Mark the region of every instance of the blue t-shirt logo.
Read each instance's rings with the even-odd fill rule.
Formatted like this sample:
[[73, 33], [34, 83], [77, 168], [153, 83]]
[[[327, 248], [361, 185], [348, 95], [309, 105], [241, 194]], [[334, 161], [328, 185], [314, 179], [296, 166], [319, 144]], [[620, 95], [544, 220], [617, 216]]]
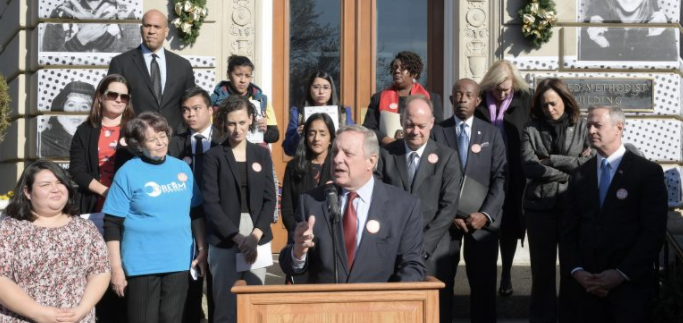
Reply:
[[158, 197], [162, 192], [160, 187], [157, 183], [153, 182], [149, 182], [144, 185], [146, 194], [151, 197]]

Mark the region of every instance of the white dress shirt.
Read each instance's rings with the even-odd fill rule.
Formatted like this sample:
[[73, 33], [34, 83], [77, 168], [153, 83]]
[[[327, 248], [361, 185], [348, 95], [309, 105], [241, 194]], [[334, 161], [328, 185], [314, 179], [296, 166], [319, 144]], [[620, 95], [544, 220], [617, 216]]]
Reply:
[[160, 48], [154, 53], [143, 44], [141, 44], [142, 53], [144, 58], [145, 62], [149, 75], [151, 75], [151, 63], [153, 58], [151, 54], [155, 54], [159, 57], [156, 59], [160, 69], [161, 79], [162, 94], [163, 94], [166, 82], [166, 77], [167, 73], [166, 68], [165, 51], [163, 47]]

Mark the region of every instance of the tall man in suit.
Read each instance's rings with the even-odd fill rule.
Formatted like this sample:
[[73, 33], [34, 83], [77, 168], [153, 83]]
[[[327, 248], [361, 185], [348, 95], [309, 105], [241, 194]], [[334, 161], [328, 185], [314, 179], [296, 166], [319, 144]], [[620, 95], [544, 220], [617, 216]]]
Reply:
[[405, 191], [377, 180], [373, 176], [379, 155], [379, 145], [375, 133], [362, 126], [355, 125], [341, 128], [333, 144], [332, 176], [339, 193], [343, 217], [334, 228], [338, 243], [337, 254], [333, 252], [332, 216], [328, 209], [324, 184], [301, 195], [295, 216], [298, 223], [290, 236], [289, 244], [280, 252], [280, 264], [285, 274], [301, 277], [294, 280], [306, 283], [335, 283], [334, 263], [338, 261], [338, 282], [349, 283], [403, 281], [424, 281], [426, 269], [423, 258], [422, 214], [419, 200]]
[[[213, 112], [209, 94], [204, 90], [198, 87], [194, 87], [186, 90], [181, 99], [180, 110], [188, 130], [173, 137], [169, 145], [169, 154], [188, 163], [191, 167], [195, 180], [201, 183], [202, 162], [204, 153], [211, 148], [221, 143], [220, 133], [211, 124]], [[199, 323], [202, 311], [201, 306], [204, 280], [202, 276], [195, 279], [188, 277], [190, 281], [183, 318], [183, 323]], [[209, 322], [213, 322], [213, 299], [211, 291], [210, 272], [204, 273], [207, 278], [209, 314], [208, 312]], [[198, 246], [197, 253], [201, 247], [205, 250], [206, 246]]]
[[464, 256], [466, 264], [466, 270], [471, 291], [470, 313], [472, 322], [496, 322], [496, 287], [498, 248], [498, 231], [501, 221], [507, 167], [504, 142], [500, 131], [495, 126], [472, 116], [480, 101], [478, 84], [470, 79], [461, 79], [454, 84], [450, 99], [454, 107], [454, 116], [441, 122], [440, 127], [434, 129], [433, 134], [436, 141], [446, 144], [457, 151], [461, 167], [465, 177], [463, 191], [468, 190], [468, 182], [475, 181], [481, 186], [489, 188], [477, 212], [457, 216], [451, 229], [451, 261], [448, 265], [450, 271], [449, 278], [445, 281], [447, 290], [452, 293], [457, 266], [460, 260], [460, 249], [464, 236]]
[[[423, 216], [424, 256], [429, 276], [433, 275], [440, 280], [447, 281], [451, 272], [445, 264], [450, 263], [449, 249], [450, 239], [449, 229], [456, 215], [462, 174], [457, 153], [449, 147], [430, 139], [430, 133], [434, 124], [433, 108], [432, 103], [426, 96], [414, 95], [407, 98], [405, 103], [406, 107], [402, 114], [402, 121], [404, 137], [387, 145], [382, 148], [378, 172], [384, 182], [399, 187], [419, 198], [421, 202]], [[441, 322], [451, 322], [453, 290], [440, 289], [440, 314]]]
[[590, 144], [599, 154], [584, 164], [571, 176], [560, 243], [561, 274], [574, 279], [575, 283], [569, 285], [577, 299], [575, 304], [579, 317], [571, 320], [582, 322], [651, 322], [652, 302], [655, 296], [656, 272], [654, 265], [664, 239], [667, 217], [667, 195], [662, 168], [657, 164], [626, 150], [621, 140], [626, 117], [619, 107], [589, 107], [587, 123]]
[[178, 132], [183, 132], [185, 128], [178, 104], [185, 90], [195, 86], [195, 81], [192, 67], [187, 60], [162, 48], [169, 31], [166, 16], [158, 10], [149, 10], [143, 16], [140, 31], [143, 43], [138, 47], [114, 57], [110, 64], [108, 74], [122, 74], [131, 85], [132, 90], [131, 95], [134, 109], [137, 114], [147, 111], [156, 111], [165, 117], [172, 128]]

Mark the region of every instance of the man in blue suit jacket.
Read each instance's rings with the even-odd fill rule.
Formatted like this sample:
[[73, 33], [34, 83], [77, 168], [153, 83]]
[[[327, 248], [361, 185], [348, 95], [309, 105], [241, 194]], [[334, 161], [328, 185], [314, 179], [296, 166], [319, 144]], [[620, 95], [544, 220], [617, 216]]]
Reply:
[[566, 299], [575, 310], [571, 312], [579, 317], [561, 318], [568, 322], [651, 322], [653, 300], [656, 296], [657, 272], [654, 265], [664, 240], [667, 220], [667, 195], [662, 167], [625, 149], [621, 140], [625, 119], [622, 109], [611, 107], [591, 107], [588, 112], [587, 125], [591, 145], [599, 153], [585, 163], [572, 174], [567, 195], [567, 207], [561, 229], [560, 250], [561, 275], [571, 278], [566, 286], [575, 299]]
[[[451, 229], [451, 263], [443, 264], [452, 270], [451, 278], [446, 281], [446, 289], [452, 292], [457, 266], [460, 260], [460, 248], [464, 236], [464, 254], [467, 274], [471, 290], [470, 314], [472, 322], [496, 322], [496, 287], [498, 248], [498, 231], [501, 222], [507, 169], [505, 148], [501, 133], [496, 127], [473, 116], [476, 108], [480, 102], [478, 83], [470, 79], [461, 79], [453, 86], [451, 100], [454, 107], [454, 116], [441, 122], [439, 127], [434, 127], [433, 134], [436, 141], [447, 145], [457, 151], [465, 178], [465, 185], [461, 190], [467, 190], [469, 181], [475, 181], [489, 189], [477, 212], [462, 216], [457, 216]], [[465, 136], [461, 137], [464, 130]]]
[[[419, 200], [401, 189], [383, 183], [373, 177], [379, 154], [379, 146], [375, 133], [361, 126], [348, 126], [340, 129], [333, 145], [333, 155], [332, 176], [336, 185], [341, 188], [340, 203], [344, 216], [335, 229], [338, 245], [337, 255], [333, 254], [332, 219], [326, 203], [325, 186], [321, 186], [301, 196], [295, 216], [298, 223], [294, 231], [289, 233], [290, 242], [280, 253], [280, 265], [286, 274], [294, 276], [295, 282], [308, 283], [335, 283], [334, 262], [338, 261], [338, 282], [351, 283], [401, 281], [424, 281], [426, 270], [423, 258], [422, 214]], [[346, 221], [353, 221], [348, 226]]]

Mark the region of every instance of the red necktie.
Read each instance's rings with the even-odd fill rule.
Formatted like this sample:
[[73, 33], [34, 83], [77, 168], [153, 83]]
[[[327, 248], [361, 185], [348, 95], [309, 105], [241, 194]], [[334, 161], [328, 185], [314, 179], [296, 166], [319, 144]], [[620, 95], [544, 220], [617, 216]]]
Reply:
[[353, 204], [354, 199], [358, 197], [358, 194], [355, 192], [348, 192], [346, 206], [343, 217], [343, 222], [344, 240], [346, 249], [347, 257], [348, 268], [351, 268], [353, 264], [356, 246], [357, 215], [356, 210]]

